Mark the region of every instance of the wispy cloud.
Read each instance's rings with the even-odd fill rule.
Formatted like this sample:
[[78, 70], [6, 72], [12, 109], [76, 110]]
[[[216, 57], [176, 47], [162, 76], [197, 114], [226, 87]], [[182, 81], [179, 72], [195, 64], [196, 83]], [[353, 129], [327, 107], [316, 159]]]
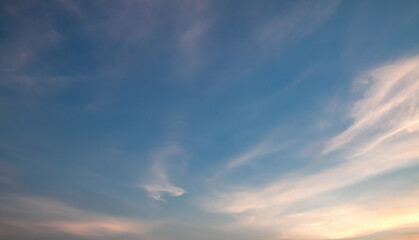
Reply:
[[152, 154], [152, 162], [151, 171], [152, 175], [150, 177], [142, 187], [148, 192], [150, 197], [154, 199], [163, 201], [162, 196], [166, 194], [172, 196], [180, 196], [187, 192], [183, 189], [172, 184], [169, 179], [168, 174], [168, 169], [172, 161], [176, 159], [184, 159], [184, 151], [176, 145], [170, 144], [165, 147], [158, 150]]
[[278, 141], [279, 130], [271, 131], [271, 132], [259, 142], [248, 150], [238, 156], [228, 160], [226, 165], [224, 169], [220, 173], [232, 170], [241, 166], [245, 164], [256, 160], [284, 149], [289, 145], [289, 141], [285, 142]]
[[[402, 195], [389, 197], [384, 199], [371, 196], [359, 199], [351, 199], [351, 203], [335, 204], [330, 204], [326, 207], [320, 207], [300, 212], [284, 213], [275, 209], [266, 209], [262, 211], [257, 211], [250, 214], [245, 214], [238, 217], [240, 220], [239, 226], [270, 228], [278, 230], [280, 236], [289, 239], [339, 239], [363, 236], [379, 232], [404, 229], [411, 230], [419, 227], [419, 210], [417, 198], [419, 197], [418, 192], [413, 192]], [[365, 219], [368, 219], [368, 224], [365, 223]]]
[[284, 208], [291, 204], [314, 196], [318, 194], [335, 190], [353, 184], [380, 173], [398, 168], [418, 160], [419, 152], [415, 147], [417, 139], [402, 142], [389, 149], [378, 149], [381, 153], [375, 152], [367, 157], [359, 158], [338, 166], [313, 175], [298, 177], [277, 182], [266, 187], [261, 190], [251, 190], [229, 193], [223, 196], [221, 201], [216, 201], [211, 204], [217, 211], [235, 213], [245, 212], [258, 209], [262, 209], [272, 207], [279, 207]]
[[263, 141], [249, 151], [229, 161], [226, 168], [228, 170], [239, 167], [240, 166], [256, 158], [261, 157], [274, 151], [274, 149], [271, 142], [267, 141]]
[[49, 15], [45, 14], [41, 14], [36, 18], [27, 15], [27, 11], [39, 11], [45, 6], [42, 4], [35, 4], [28, 2], [13, 3], [9, 1], [2, 2], [2, 15], [11, 22], [7, 26], [8, 35], [6, 34], [0, 46], [0, 71], [4, 74], [11, 74], [22, 70], [38, 59], [39, 54], [46, 50], [58, 45], [63, 40], [63, 36], [56, 30]]
[[[39, 92], [50, 86], [56, 87], [57, 85], [61, 85], [65, 78], [61, 76], [55, 77], [48, 74], [39, 74], [45, 66], [39, 64], [41, 56], [46, 52], [58, 47], [62, 43], [65, 38], [56, 28], [53, 23], [53, 19], [51, 15], [45, 13], [46, 5], [42, 3], [36, 4], [26, 1], [17, 2], [5, 1], [0, 4], [2, 9], [1, 13], [5, 23], [7, 22], [10, 24], [3, 24], [4, 28], [7, 33], [0, 44], [0, 88], [24, 90], [31, 92]], [[35, 16], [26, 12], [36, 12]]]
[[14, 236], [40, 236], [63, 233], [74, 235], [80, 237], [102, 237], [115, 234], [127, 234], [140, 235], [150, 231], [154, 225], [143, 220], [128, 219], [95, 212], [82, 210], [57, 201], [43, 198], [11, 195], [13, 196], [3, 196], [0, 200], [1, 201], [0, 208], [1, 213], [0, 222], [0, 236], [8, 238]]
[[206, 61], [207, 55], [204, 51], [203, 45], [206, 39], [206, 35], [213, 22], [214, 14], [210, 13], [211, 2], [205, 0], [203, 1], [183, 1], [178, 5], [179, 9], [179, 15], [176, 16], [174, 27], [176, 30], [176, 36], [178, 44], [179, 56], [181, 65], [180, 68], [181, 74], [188, 74], [192, 73], [201, 66]]
[[[289, 213], [291, 206], [298, 203], [307, 206], [304, 201], [312, 201], [322, 194], [328, 194], [332, 196], [335, 191], [378, 175], [401, 168], [419, 161], [419, 151], [417, 147], [419, 140], [419, 80], [419, 57], [400, 60], [394, 63], [370, 71], [356, 82], [357, 88], [362, 83], [364, 95], [361, 99], [355, 102], [351, 113], [354, 118], [354, 124], [334, 138], [326, 145], [325, 153], [345, 147], [350, 148], [349, 152], [345, 151], [341, 155], [344, 161], [339, 165], [328, 168], [313, 174], [295, 174], [294, 177], [271, 183], [265, 187], [256, 189], [248, 188], [243, 190], [220, 193], [206, 202], [206, 208], [212, 211], [222, 212], [232, 214], [242, 223], [246, 222], [280, 229], [283, 233], [296, 237], [329, 238], [339, 238], [362, 234], [367, 234], [410, 223], [415, 223], [419, 224], [417, 202], [412, 202], [408, 209], [401, 209], [385, 216], [358, 209], [350, 204], [345, 207], [340, 206], [336, 209], [320, 210], [313, 209], [307, 212]], [[356, 224], [369, 216], [374, 218], [377, 224], [369, 227], [361, 227]], [[251, 156], [258, 153], [257, 149], [244, 156]], [[347, 220], [332, 220], [342, 218]], [[371, 201], [380, 201], [372, 198]], [[244, 161], [239, 158], [238, 162]]]
[[385, 141], [395, 137], [399, 138], [418, 130], [419, 126], [419, 112], [418, 114], [419, 90], [419, 57], [409, 59], [401, 60], [396, 63], [392, 64], [370, 71], [360, 78], [356, 83], [357, 88], [367, 85], [368, 89], [364, 94], [364, 98], [356, 102], [351, 112], [351, 116], [354, 120], [353, 124], [347, 129], [330, 141], [324, 150], [325, 154], [349, 145], [353, 147], [355, 141], [363, 145], [363, 149], [358, 152], [360, 154], [367, 151]]
[[327, 20], [334, 12], [340, 1], [322, 2], [301, 1], [294, 4], [288, 9], [286, 14], [283, 14], [278, 17], [272, 19], [263, 27], [254, 32], [253, 36], [256, 42], [260, 45], [265, 47], [280, 46], [286, 41], [297, 40], [303, 38], [312, 32]]
[[[36, 3], [29, 1], [5, 1], [0, 4], [2, 20], [5, 34], [0, 44], [0, 88], [4, 89], [10, 92], [23, 93], [23, 97], [27, 96], [31, 97], [45, 94], [60, 89], [68, 83], [77, 80], [86, 79], [87, 77], [81, 74], [66, 74], [58, 73], [53, 65], [47, 57], [49, 54], [59, 52], [65, 45], [69, 37], [62, 28], [57, 25], [57, 19], [64, 14], [61, 10], [61, 3], [67, 1], [61, 1], [40, 2]], [[13, 102], [6, 97], [9, 103]], [[29, 12], [33, 14], [26, 14]]]
[[184, 69], [188, 72], [192, 71], [201, 65], [203, 60], [202, 48], [201, 44], [204, 38], [204, 35], [209, 27], [209, 21], [205, 19], [201, 20], [193, 20], [194, 24], [188, 27], [184, 33], [179, 37], [179, 47], [181, 52], [181, 56], [183, 60]]
[[14, 187], [18, 186], [18, 184], [15, 179], [17, 175], [18, 172], [16, 168], [8, 164], [2, 163], [0, 160], [0, 186], [3, 187]]
[[[124, 1], [120, 2], [108, 1], [104, 1], [104, 3], [97, 6], [97, 8], [107, 17], [102, 21], [98, 21], [94, 19], [89, 20], [93, 20], [92, 24], [85, 25], [85, 30], [94, 37], [102, 36], [113, 40], [120, 41], [124, 47], [134, 46], [140, 44], [149, 39], [160, 29], [159, 27], [165, 20], [160, 17], [164, 12], [164, 1]], [[88, 17], [89, 14], [87, 10], [84, 17]]]

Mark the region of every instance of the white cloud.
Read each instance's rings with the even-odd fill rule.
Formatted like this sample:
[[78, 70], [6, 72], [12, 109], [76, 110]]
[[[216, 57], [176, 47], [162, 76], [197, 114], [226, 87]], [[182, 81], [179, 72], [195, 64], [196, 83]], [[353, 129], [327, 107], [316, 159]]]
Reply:
[[183, 189], [174, 185], [171, 183], [167, 174], [169, 162], [175, 158], [183, 158], [183, 150], [175, 145], [169, 145], [164, 148], [157, 150], [152, 156], [152, 167], [151, 171], [152, 175], [148, 180], [147, 183], [141, 186], [148, 192], [150, 197], [156, 200], [160, 200], [164, 201], [162, 198], [163, 195], [167, 194], [171, 196], [180, 196], [187, 192]]
[[350, 127], [334, 138], [328, 143], [324, 151], [326, 153], [342, 148], [357, 141], [364, 145], [366, 150], [398, 134], [402, 134], [417, 130], [419, 118], [418, 106], [419, 98], [418, 91], [419, 93], [419, 57], [415, 57], [397, 62], [371, 71], [360, 78], [356, 83], [358, 87], [369, 85], [368, 89], [365, 93], [364, 98], [356, 102], [351, 112], [354, 122]]
[[[341, 153], [345, 161], [338, 165], [329, 167], [316, 173], [295, 174], [294, 177], [274, 182], [264, 187], [255, 189], [240, 187], [241, 191], [222, 192], [206, 201], [205, 206], [209, 211], [223, 212], [236, 216], [239, 224], [244, 224], [248, 226], [263, 226], [290, 236], [315, 239], [320, 238], [336, 238], [367, 234], [410, 223], [419, 224], [419, 220], [414, 215], [418, 213], [417, 202], [413, 204], [403, 213], [381, 217], [377, 214], [368, 212], [368, 206], [361, 210], [353, 206], [346, 208], [338, 205], [336, 210], [331, 206], [325, 214], [322, 210], [302, 210], [297, 214], [298, 209], [291, 209], [296, 203], [307, 208], [310, 201], [319, 201], [320, 193], [333, 197], [335, 191], [375, 176], [419, 162], [419, 57], [402, 60], [368, 72], [356, 82], [357, 87], [364, 86], [364, 96], [354, 103], [351, 115], [354, 119], [354, 123], [331, 140], [325, 148], [325, 152], [337, 151], [343, 148], [350, 149]], [[357, 222], [370, 217], [378, 223], [373, 227], [359, 227]], [[338, 220], [348, 215], [347, 220]], [[341, 215], [338, 210], [346, 209]], [[352, 199], [347, 199], [349, 206]], [[378, 201], [372, 197], [371, 202]], [[393, 201], [398, 201], [395, 195]]]
[[239, 226], [229, 226], [232, 227], [244, 227], [242, 226], [269, 228], [277, 229], [281, 237], [288, 236], [288, 239], [339, 239], [357, 237], [390, 230], [401, 229], [416, 229], [419, 223], [418, 191], [403, 194], [382, 199], [371, 196], [364, 198], [352, 200], [350, 203], [346, 203], [317, 208], [304, 211], [285, 214], [277, 209], [266, 209], [262, 211], [257, 211], [252, 214], [247, 214], [240, 216], [240, 221]]

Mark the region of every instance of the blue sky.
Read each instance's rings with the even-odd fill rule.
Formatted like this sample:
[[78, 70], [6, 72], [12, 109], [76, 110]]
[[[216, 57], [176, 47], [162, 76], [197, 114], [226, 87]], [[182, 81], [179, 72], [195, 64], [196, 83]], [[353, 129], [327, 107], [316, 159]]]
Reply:
[[65, 239], [182, 240], [202, 239], [279, 240], [359, 239], [410, 240], [419, 238], [419, 21], [419, 5], [417, 1], [162, 1], [89, 1], [55, 0], [29, 1], [18, 0], [0, 2], [0, 239]]

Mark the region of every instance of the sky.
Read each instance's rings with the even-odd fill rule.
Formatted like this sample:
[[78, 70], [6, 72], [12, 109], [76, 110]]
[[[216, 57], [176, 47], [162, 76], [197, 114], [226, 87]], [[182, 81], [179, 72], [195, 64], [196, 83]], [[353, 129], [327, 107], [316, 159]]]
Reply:
[[2, 0], [0, 4], [0, 239], [17, 240], [112, 240], [338, 240], [418, 240], [419, 235], [419, 2], [415, 0], [288, 1], [170, 0], [39, 0]]

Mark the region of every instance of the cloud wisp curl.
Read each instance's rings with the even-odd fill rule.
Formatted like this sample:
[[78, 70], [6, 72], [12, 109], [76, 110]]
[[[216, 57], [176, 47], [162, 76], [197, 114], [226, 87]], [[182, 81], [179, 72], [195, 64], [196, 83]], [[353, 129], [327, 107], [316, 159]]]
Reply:
[[156, 200], [165, 201], [161, 196], [166, 195], [177, 197], [182, 195], [186, 193], [185, 190], [172, 184], [169, 179], [167, 172], [168, 172], [169, 161], [176, 157], [182, 157], [183, 150], [175, 145], [168, 145], [168, 146], [154, 153], [152, 157], [152, 164], [151, 168], [152, 176], [147, 181], [147, 183], [141, 186], [148, 192], [150, 197]]

